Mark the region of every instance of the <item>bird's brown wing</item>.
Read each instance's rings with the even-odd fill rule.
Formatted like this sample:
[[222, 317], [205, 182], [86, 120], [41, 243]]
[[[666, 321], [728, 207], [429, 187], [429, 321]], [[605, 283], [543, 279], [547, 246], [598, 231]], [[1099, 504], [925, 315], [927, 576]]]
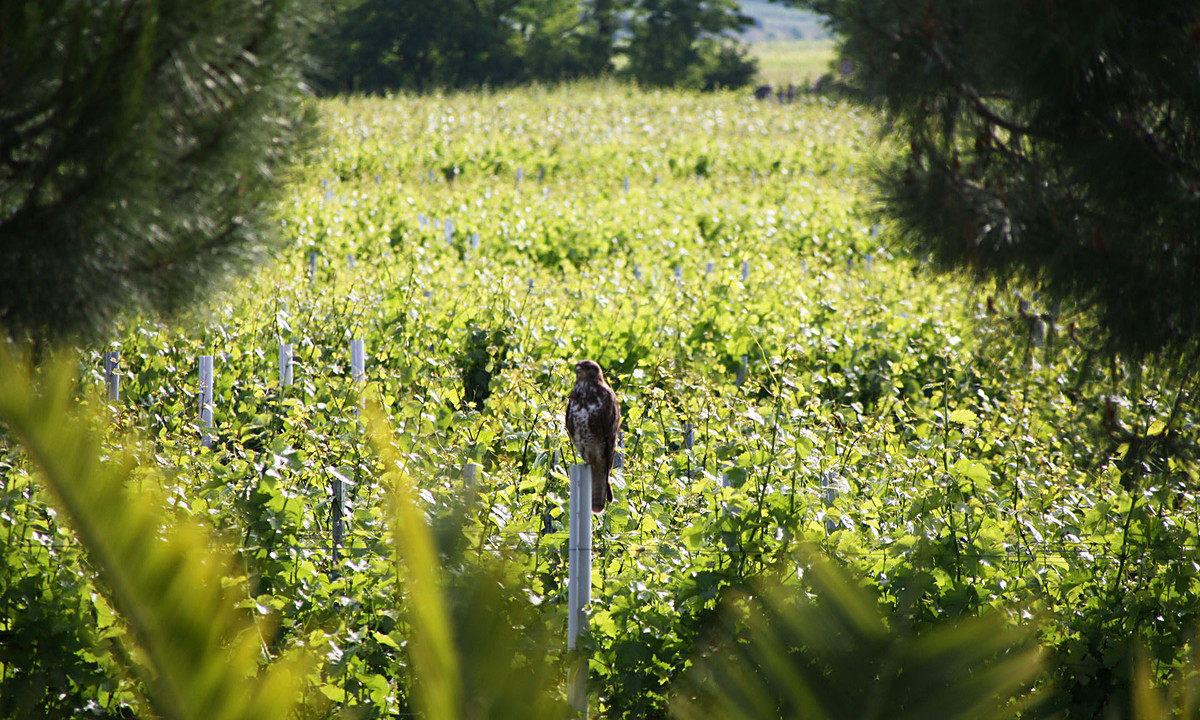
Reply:
[[575, 425], [573, 417], [573, 405], [576, 400], [574, 392], [569, 395], [565, 416], [565, 425], [568, 436], [573, 442], [575, 435]]
[[589, 429], [593, 438], [597, 439], [601, 444], [602, 455], [605, 466], [611, 470], [614, 462], [620, 414], [619, 407], [611, 390], [606, 387], [602, 387], [598, 397], [600, 401], [595, 404], [593, 412], [589, 414]]

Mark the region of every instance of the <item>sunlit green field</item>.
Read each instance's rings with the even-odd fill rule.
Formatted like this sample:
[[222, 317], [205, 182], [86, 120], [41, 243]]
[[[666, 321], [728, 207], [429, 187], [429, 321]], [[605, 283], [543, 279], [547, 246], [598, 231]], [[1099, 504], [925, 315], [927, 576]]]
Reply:
[[808, 40], [765, 40], [752, 43], [749, 47], [751, 55], [759, 61], [758, 82], [775, 86], [793, 84], [806, 87], [823, 74], [831, 72], [835, 48], [833, 39]]
[[[866, 175], [893, 152], [869, 112], [813, 95], [790, 105], [746, 102], [744, 94], [641, 93], [615, 84], [319, 103], [323, 138], [294, 176], [277, 215], [283, 246], [258, 273], [173, 327], [131, 322], [116, 343], [126, 373], [111, 436], [130, 429], [175, 512], [209, 522], [234, 544], [254, 588], [251, 602], [280, 628], [271, 652], [303, 647], [316, 655], [306, 702], [328, 718], [345, 708], [369, 718], [411, 712], [407, 618], [384, 518], [388, 490], [359, 414], [361, 396], [378, 395], [392, 440], [456, 569], [486, 555], [507, 557], [526, 604], [543, 614], [555, 634], [565, 630], [567, 467], [575, 461], [561, 422], [576, 360], [592, 357], [604, 367], [623, 405], [623, 465], [615, 477], [616, 503], [595, 520], [590, 652], [594, 708], [612, 718], [661, 716], [726, 588], [765, 575], [796, 583], [796, 550], [810, 544], [829, 553], [916, 625], [996, 608], [1017, 625], [1038, 617], [1037, 638], [1066, 653], [1078, 644], [1087, 610], [1168, 607], [1150, 626], [1165, 659], [1200, 596], [1195, 504], [1179, 503], [1162, 523], [1144, 508], [1161, 508], [1175, 477], [1144, 498], [1122, 489], [1120, 451], [1097, 440], [1104, 395], [1124, 392], [1123, 368], [1097, 368], [1064, 337], [1036, 347], [1017, 307], [1031, 290], [980, 288], [932, 274], [893, 245], [892, 229], [877, 217]], [[70, 551], [38, 544], [29, 533], [54, 533], [19, 462], [1, 499], [13, 552], [10, 563], [49, 568]], [[757, 46], [770, 82], [800, 81], [824, 70], [828, 44]], [[202, 449], [196, 399], [197, 356], [216, 356], [215, 443]], [[1171, 404], [1151, 368], [1139, 376], [1143, 395], [1124, 405], [1129, 423], [1161, 423]], [[331, 548], [334, 480], [346, 487], [346, 537], [336, 563]], [[276, 365], [281, 342], [295, 346], [295, 385], [281, 388]], [[350, 341], [366, 344], [366, 381], [351, 380]], [[89, 385], [99, 394], [100, 354], [88, 357]], [[479, 465], [478, 481], [467, 488], [463, 467]]]

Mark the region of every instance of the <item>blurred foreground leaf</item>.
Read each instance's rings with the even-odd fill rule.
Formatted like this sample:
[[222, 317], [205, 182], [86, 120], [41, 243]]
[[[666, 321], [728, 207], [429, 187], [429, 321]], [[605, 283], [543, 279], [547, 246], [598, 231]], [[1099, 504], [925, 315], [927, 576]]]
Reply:
[[[406, 606], [410, 614], [414, 682], [418, 706], [425, 717], [452, 720], [460, 717], [525, 720], [560, 720], [568, 715], [561, 685], [563, 674], [558, 659], [562, 645], [561, 626], [555, 634], [551, 616], [534, 608], [522, 592], [522, 567], [497, 554], [480, 552], [467, 555], [464, 548], [439, 550], [435, 537], [461, 536], [461, 528], [432, 530], [417, 496], [418, 488], [406, 470], [380, 407], [369, 403], [366, 418], [372, 440], [385, 466], [393, 500], [389, 522], [400, 572], [405, 579]], [[451, 510], [453, 515], [441, 523], [463, 524], [472, 508], [468, 505]]]
[[809, 558], [804, 574], [812, 595], [796, 587], [763, 584], [758, 591], [733, 602], [712, 643], [680, 686], [674, 704], [675, 716], [686, 719], [716, 717], [731, 719], [800, 718], [884, 718], [895, 720], [1013, 717], [1026, 704], [1014, 699], [1026, 693], [1041, 670], [1038, 649], [1025, 646], [1023, 635], [994, 614], [959, 624], [939, 626], [917, 633], [885, 618], [876, 602], [824, 559]]

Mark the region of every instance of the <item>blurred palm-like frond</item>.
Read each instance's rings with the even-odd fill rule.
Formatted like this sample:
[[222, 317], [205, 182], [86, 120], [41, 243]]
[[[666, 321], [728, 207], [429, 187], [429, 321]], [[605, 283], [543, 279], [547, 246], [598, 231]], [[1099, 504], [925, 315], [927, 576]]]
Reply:
[[885, 718], [895, 720], [1014, 717], [1029, 702], [1031, 685], [1041, 668], [1038, 650], [1026, 642], [1025, 634], [995, 615], [915, 631], [882, 611], [877, 602], [826, 561], [811, 553], [804, 562], [805, 586], [760, 583], [756, 590], [730, 603], [725, 619], [678, 688], [673, 704], [674, 715], [685, 720], [714, 717], [762, 720], [766, 718]]

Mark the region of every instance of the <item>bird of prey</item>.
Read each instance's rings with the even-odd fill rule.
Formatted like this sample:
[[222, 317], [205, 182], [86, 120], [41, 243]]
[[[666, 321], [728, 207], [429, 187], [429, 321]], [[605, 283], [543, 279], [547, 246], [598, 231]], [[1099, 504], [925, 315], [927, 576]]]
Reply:
[[576, 363], [576, 380], [568, 400], [566, 414], [566, 429], [581, 459], [591, 470], [593, 512], [600, 513], [613, 498], [609, 477], [614, 461], [620, 422], [620, 410], [616, 395], [606, 382], [600, 366], [590, 359]]

